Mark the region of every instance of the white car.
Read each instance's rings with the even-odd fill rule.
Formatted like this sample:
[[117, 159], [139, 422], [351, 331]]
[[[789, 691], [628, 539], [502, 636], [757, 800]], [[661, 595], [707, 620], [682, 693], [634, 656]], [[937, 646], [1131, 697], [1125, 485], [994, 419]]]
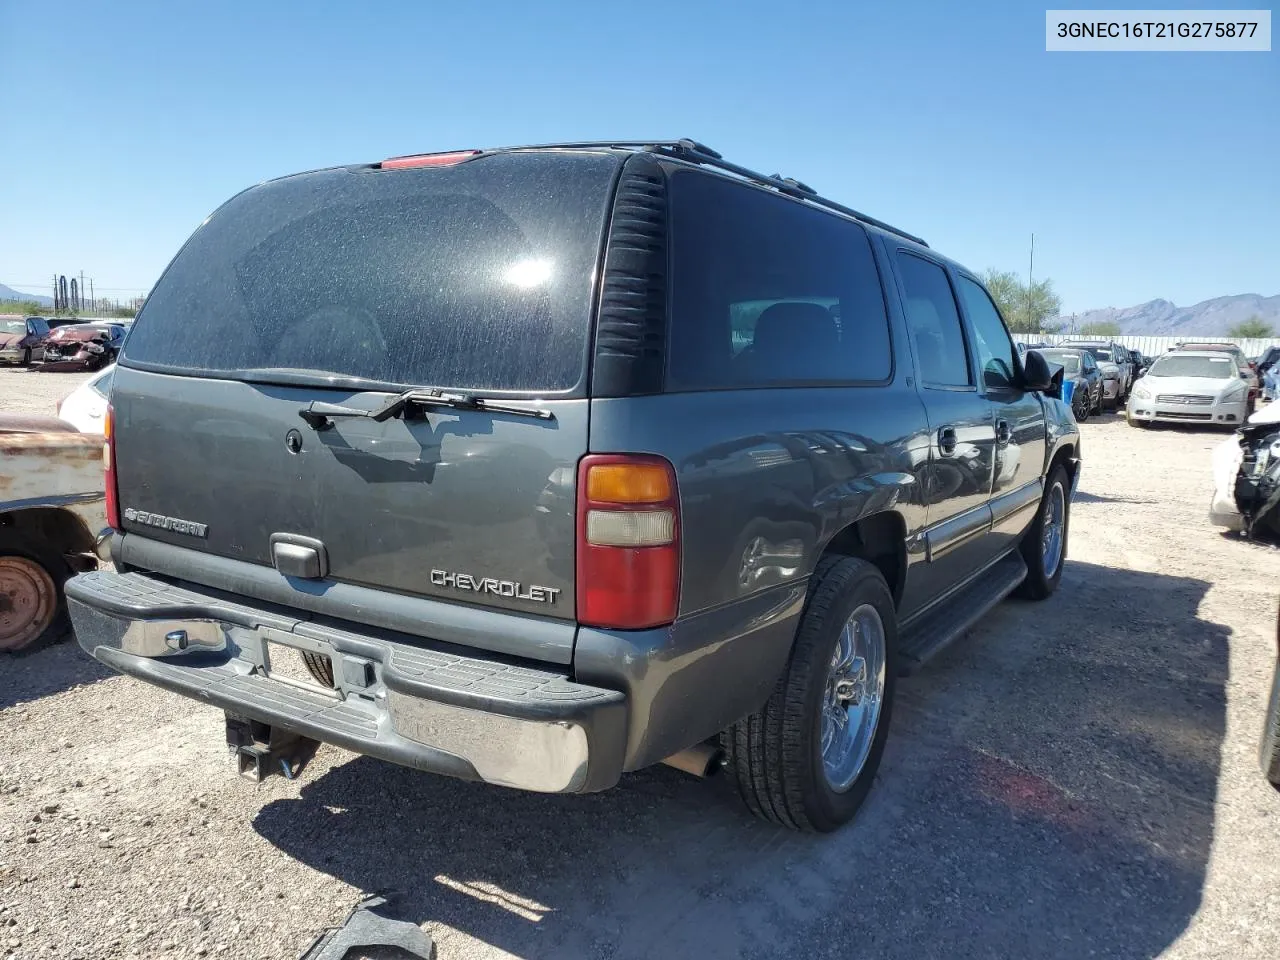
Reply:
[[1130, 426], [1146, 426], [1155, 421], [1209, 424], [1236, 428], [1243, 424], [1251, 411], [1251, 391], [1235, 360], [1229, 353], [1179, 350], [1163, 355], [1135, 384], [1127, 403], [1126, 418]]
[[1244, 476], [1255, 479], [1266, 478], [1280, 458], [1280, 403], [1271, 403], [1250, 416], [1246, 422], [1249, 429], [1241, 430], [1215, 447], [1212, 456], [1212, 469], [1214, 480], [1214, 490], [1209, 513], [1210, 523], [1234, 531], [1245, 530], [1245, 521], [1237, 501], [1237, 488], [1247, 448], [1250, 455], [1250, 465]]
[[114, 363], [97, 372], [56, 405], [58, 417], [74, 426], [80, 433], [102, 434], [105, 414], [115, 366]]

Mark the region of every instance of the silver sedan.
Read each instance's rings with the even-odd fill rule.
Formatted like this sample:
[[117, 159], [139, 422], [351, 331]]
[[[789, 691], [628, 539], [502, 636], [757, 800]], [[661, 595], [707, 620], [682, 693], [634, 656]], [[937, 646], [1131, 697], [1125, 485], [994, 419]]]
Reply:
[[1249, 384], [1243, 377], [1234, 359], [1227, 353], [1204, 351], [1175, 351], [1162, 356], [1136, 383], [1127, 402], [1126, 418], [1130, 426], [1145, 426], [1153, 421], [1174, 422], [1197, 422], [1237, 428], [1249, 415], [1251, 404]]

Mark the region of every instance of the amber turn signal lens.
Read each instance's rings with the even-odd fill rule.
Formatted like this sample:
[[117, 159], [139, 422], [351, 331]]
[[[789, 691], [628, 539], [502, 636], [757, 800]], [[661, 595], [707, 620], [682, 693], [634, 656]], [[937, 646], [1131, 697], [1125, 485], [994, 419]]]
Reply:
[[658, 464], [616, 463], [592, 465], [587, 475], [587, 498], [593, 502], [629, 504], [661, 503], [671, 499], [672, 493], [668, 469]]

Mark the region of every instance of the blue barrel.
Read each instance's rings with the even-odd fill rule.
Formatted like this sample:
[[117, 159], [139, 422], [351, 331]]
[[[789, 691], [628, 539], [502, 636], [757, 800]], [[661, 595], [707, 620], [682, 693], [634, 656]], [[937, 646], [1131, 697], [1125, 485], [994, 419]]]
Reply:
[[1074, 380], [1064, 380], [1062, 388], [1062, 399], [1070, 408], [1072, 401], [1075, 384]]

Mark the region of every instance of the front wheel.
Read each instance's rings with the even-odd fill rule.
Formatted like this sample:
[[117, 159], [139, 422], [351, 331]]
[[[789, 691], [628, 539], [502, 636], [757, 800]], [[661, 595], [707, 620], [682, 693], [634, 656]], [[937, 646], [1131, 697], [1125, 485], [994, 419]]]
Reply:
[[815, 570], [789, 662], [772, 695], [759, 711], [737, 722], [721, 735], [728, 777], [749, 809], [758, 817], [793, 829], [827, 832], [851, 820], [871, 789], [888, 733], [896, 676], [897, 621], [892, 595], [880, 571], [866, 560], [829, 556]]
[[1019, 588], [1019, 593], [1028, 599], [1039, 600], [1045, 599], [1054, 593], [1060, 581], [1064, 564], [1069, 524], [1069, 484], [1067, 472], [1061, 465], [1057, 465], [1050, 472], [1036, 518], [1023, 536], [1020, 549], [1028, 570], [1027, 576]]

